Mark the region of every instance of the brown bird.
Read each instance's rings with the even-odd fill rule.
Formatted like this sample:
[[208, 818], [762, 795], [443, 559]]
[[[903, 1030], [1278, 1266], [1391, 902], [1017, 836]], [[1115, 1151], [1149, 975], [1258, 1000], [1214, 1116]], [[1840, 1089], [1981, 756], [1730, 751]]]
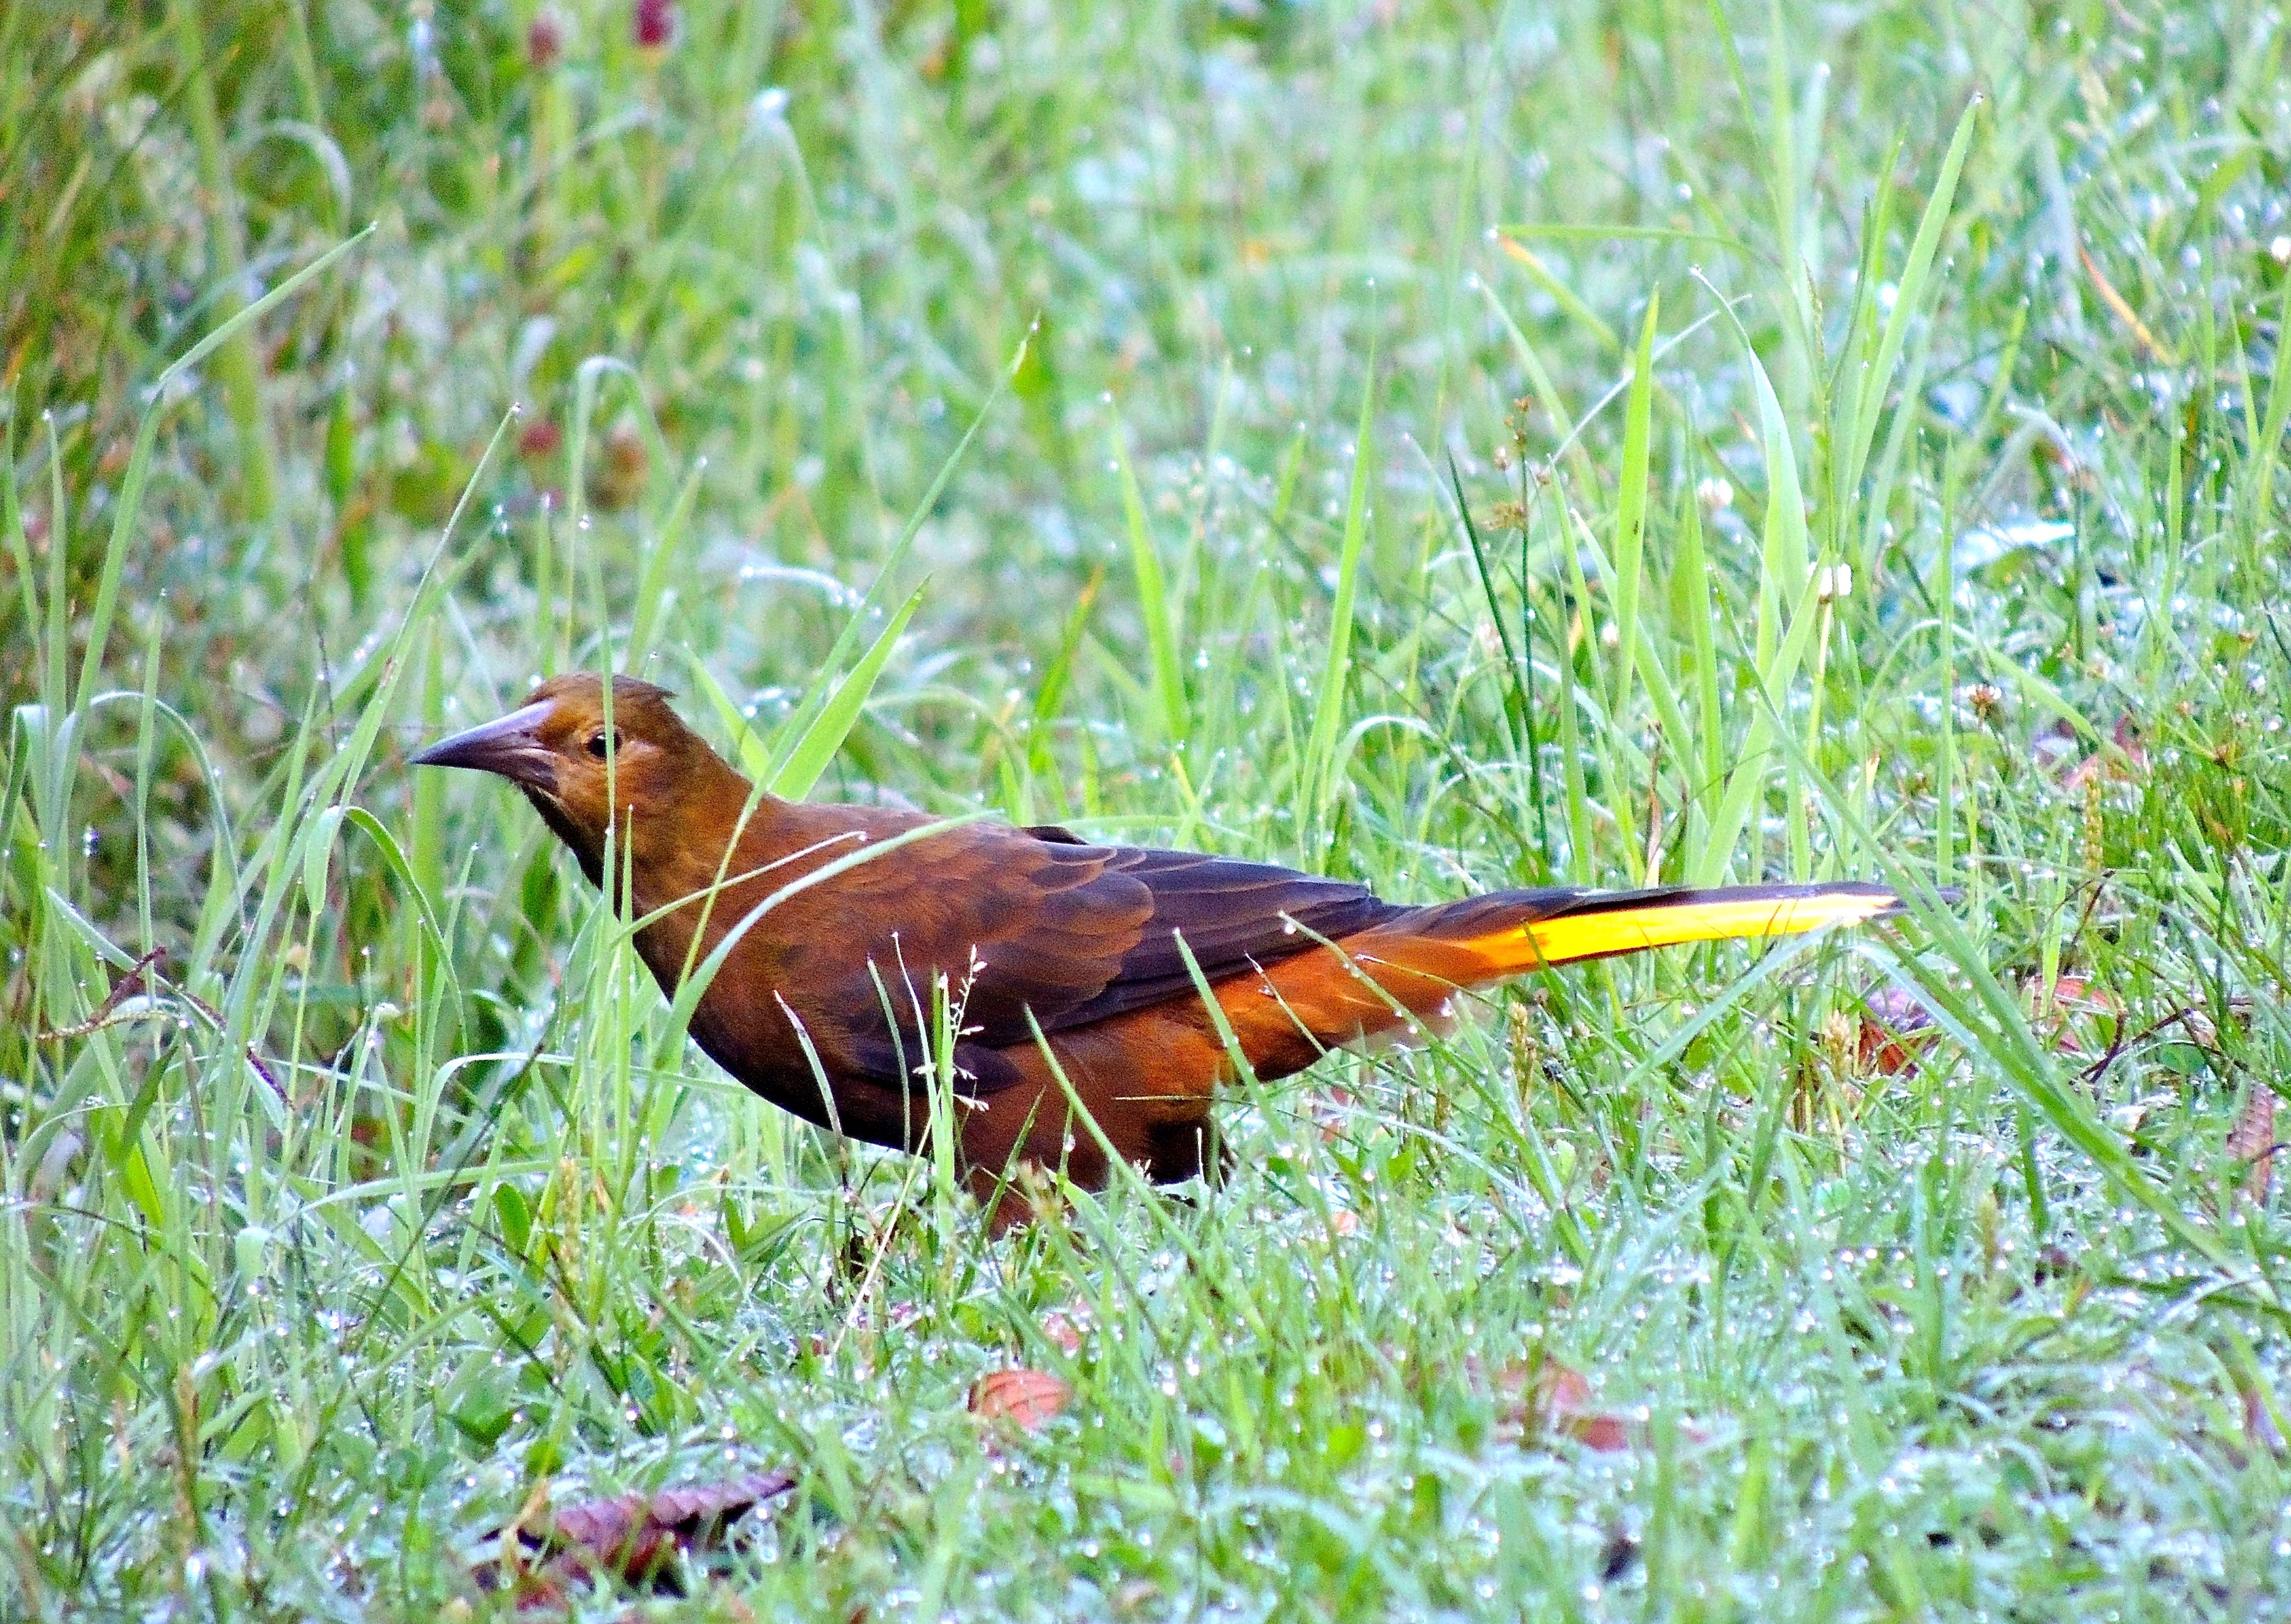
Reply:
[[431, 745], [414, 763], [491, 771], [518, 784], [595, 884], [613, 864], [641, 956], [668, 995], [721, 951], [689, 1026], [703, 1050], [757, 1094], [812, 1122], [872, 1143], [920, 1151], [928, 1138], [928, 1031], [941, 977], [961, 1009], [953, 1051], [961, 1160], [974, 1189], [991, 1201], [1017, 1162], [1062, 1168], [1080, 1184], [1103, 1184], [1111, 1152], [1165, 1183], [1200, 1173], [1214, 1143], [1209, 1102], [1232, 1068], [1225, 1039], [1198, 988], [1206, 983], [1240, 1055], [1266, 1081], [1300, 1071], [1332, 1048], [1446, 1019], [1455, 993], [1554, 964], [1700, 940], [1790, 934], [1896, 912], [1895, 893], [1866, 882], [1599, 892], [1568, 888], [1508, 890], [1418, 907], [1385, 902], [1360, 885], [1194, 852], [1098, 845], [1059, 828], [941, 820], [882, 807], [792, 802], [759, 792], [679, 720], [659, 687], [615, 677], [608, 721], [601, 680], [575, 673], [545, 682], [514, 712]]

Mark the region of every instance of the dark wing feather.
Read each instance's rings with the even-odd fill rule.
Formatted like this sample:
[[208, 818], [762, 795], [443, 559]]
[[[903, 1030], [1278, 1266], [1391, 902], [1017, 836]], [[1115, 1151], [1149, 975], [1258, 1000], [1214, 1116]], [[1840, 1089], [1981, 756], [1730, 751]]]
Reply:
[[1180, 934], [1206, 979], [1214, 982], [1368, 928], [1402, 911], [1363, 888], [1281, 867], [1185, 851], [1125, 848], [1110, 849], [1108, 872], [1145, 883], [1154, 906], [1138, 942], [1122, 956], [1115, 975], [1097, 994], [1042, 1022], [1047, 1032], [1082, 1025], [1194, 992], [1194, 980], [1177, 942]]
[[[1176, 942], [1180, 934], [1206, 979], [1215, 982], [1368, 927], [1401, 911], [1361, 887], [1274, 866], [1190, 852], [1088, 845], [1065, 832], [972, 824], [907, 846], [896, 861], [862, 864], [831, 883], [850, 899], [847, 918], [873, 921], [883, 941], [819, 941], [803, 948], [802, 977], [839, 988], [831, 1006], [848, 1014], [840, 1056], [845, 1065], [885, 1083], [904, 1084], [919, 1055], [916, 1014], [928, 1012], [933, 978], [943, 972], [956, 989], [970, 980], [955, 1062], [969, 1077], [965, 1091], [985, 1094], [1018, 1081], [1019, 1072], [995, 1050], [1032, 1043], [1033, 1024], [1047, 1033], [1073, 1029], [1161, 1001], [1194, 996], [1193, 979]], [[871, 960], [890, 995], [901, 1025], [896, 1036], [884, 1031]]]

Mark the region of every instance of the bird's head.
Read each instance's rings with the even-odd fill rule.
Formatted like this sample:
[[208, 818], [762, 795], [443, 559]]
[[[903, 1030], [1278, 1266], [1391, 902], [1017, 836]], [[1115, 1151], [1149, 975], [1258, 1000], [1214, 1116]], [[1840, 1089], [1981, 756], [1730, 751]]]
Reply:
[[605, 682], [591, 673], [571, 673], [543, 682], [519, 708], [493, 721], [449, 736], [411, 757], [414, 765], [463, 768], [493, 773], [518, 784], [594, 880], [616, 803], [622, 813], [623, 838], [641, 839], [645, 824], [661, 823], [683, 804], [694, 785], [731, 770], [671, 709], [669, 691], [625, 675], [612, 679], [608, 708]]

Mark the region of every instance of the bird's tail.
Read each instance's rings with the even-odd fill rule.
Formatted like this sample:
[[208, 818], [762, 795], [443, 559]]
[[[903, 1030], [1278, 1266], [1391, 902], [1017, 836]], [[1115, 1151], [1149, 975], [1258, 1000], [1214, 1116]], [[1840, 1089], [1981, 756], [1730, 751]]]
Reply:
[[1224, 984], [1218, 1001], [1245, 1054], [1263, 1078], [1279, 1077], [1303, 1068], [1328, 1049], [1427, 1024], [1437, 1028], [1451, 1011], [1454, 993], [1550, 966], [1696, 941], [1775, 937], [1880, 918], [1900, 912], [1898, 894], [1878, 884], [1841, 882], [1708, 888], [1670, 888], [1627, 892], [1547, 889], [1499, 892], [1446, 904], [1402, 910], [1333, 944], [1334, 951], [1300, 953]]
[[1493, 979], [1549, 966], [1685, 943], [1794, 935], [1836, 924], [1858, 923], [1897, 913], [1901, 905], [1897, 893], [1884, 885], [1851, 881], [1700, 888], [1678, 887], [1615, 892], [1553, 889], [1504, 891], [1413, 911], [1383, 928], [1400, 935], [1451, 945], [1485, 964], [1477, 979]]

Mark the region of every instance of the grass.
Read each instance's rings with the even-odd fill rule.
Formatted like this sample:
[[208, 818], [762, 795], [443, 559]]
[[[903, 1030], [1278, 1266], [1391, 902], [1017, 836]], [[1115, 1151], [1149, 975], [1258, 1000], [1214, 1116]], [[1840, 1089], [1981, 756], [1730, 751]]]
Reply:
[[[666, 49], [639, 49], [627, 12], [183, 4], [96, 27], [61, 6], [0, 12], [0, 693], [9, 707], [0, 789], [0, 1615], [476, 1616], [469, 1565], [527, 1500], [796, 1465], [797, 1498], [670, 1612], [741, 1617], [2255, 1618], [2286, 1604], [2284, 1203], [2249, 1162], [2286, 1063], [2285, 372], [2291, 76], [2264, 8], [2066, 3], [2026, 8], [1241, 6], [683, 7]], [[1233, 1177], [1180, 1202], [1123, 1184], [993, 1242], [945, 1169], [853, 1152], [768, 1113], [691, 1051], [605, 912], [512, 795], [402, 768], [414, 742], [512, 703], [536, 672], [614, 663], [683, 689], [687, 715], [784, 783], [1296, 862], [1419, 897], [1512, 883], [1887, 874], [1923, 898], [1903, 926], [1781, 949], [1682, 951], [1505, 991], [1447, 1040], [1235, 1092]], [[964, 1412], [974, 1378], [1016, 1362], [1073, 1382], [1066, 1414], [1017, 1440]], [[1581, 1373], [1626, 1450], [1521, 1424], [1515, 1383], [1555, 1365]], [[1921, 1023], [1903, 1070], [1865, 1037]]]

